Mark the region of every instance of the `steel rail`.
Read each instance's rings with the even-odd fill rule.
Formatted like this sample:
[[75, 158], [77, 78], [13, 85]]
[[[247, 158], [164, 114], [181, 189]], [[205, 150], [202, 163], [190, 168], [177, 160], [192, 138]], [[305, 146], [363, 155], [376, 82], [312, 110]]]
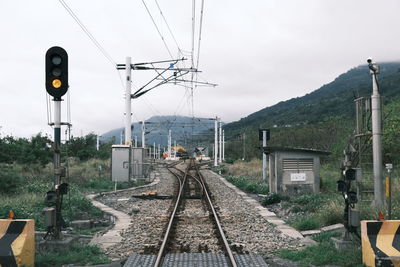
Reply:
[[165, 250], [166, 245], [168, 241], [173, 223], [176, 216], [175, 215], [181, 201], [182, 196], [183, 188], [186, 182], [187, 175], [189, 168], [188, 166], [187, 170], [184, 175], [182, 180], [174, 173], [170, 170], [178, 179], [180, 183], [180, 186], [178, 196], [175, 204], [174, 209], [171, 215], [162, 243], [154, 265], [155, 267], [159, 267]]
[[196, 171], [200, 178], [202, 185], [203, 183], [204, 193], [205, 195], [210, 208], [212, 211], [214, 219], [218, 229], [219, 233], [224, 244], [225, 249], [231, 263], [232, 267], [237, 267], [237, 264], [232, 251], [226, 238], [225, 234], [223, 230], [215, 209], [212, 203], [211, 199], [207, 190], [204, 182], [204, 178], [200, 171], [197, 169]]

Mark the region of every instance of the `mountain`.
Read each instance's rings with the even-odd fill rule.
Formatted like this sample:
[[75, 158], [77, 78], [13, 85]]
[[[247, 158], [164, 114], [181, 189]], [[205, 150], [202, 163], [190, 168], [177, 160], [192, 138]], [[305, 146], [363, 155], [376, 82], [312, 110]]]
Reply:
[[[197, 118], [181, 116], [154, 116], [145, 121], [146, 131], [145, 141], [147, 145], [151, 145], [154, 143], [159, 144], [163, 147], [167, 146], [168, 140], [168, 133], [171, 129], [173, 143], [175, 140], [179, 144], [185, 146], [191, 143], [193, 137], [195, 145], [202, 145], [206, 140], [198, 138], [196, 134], [201, 133], [205, 133], [214, 129], [214, 120], [207, 118]], [[121, 133], [124, 141], [124, 127], [123, 127], [101, 134], [101, 141], [105, 142], [113, 140], [115, 144], [121, 144]], [[137, 136], [139, 145], [141, 143], [141, 131], [142, 123], [133, 123], [132, 139]]]
[[[371, 76], [367, 65], [361, 65], [350, 70], [336, 78], [335, 80], [304, 96], [291, 99], [263, 109], [249, 115], [235, 122], [230, 123], [224, 126], [225, 132], [231, 137], [240, 133], [241, 129], [250, 128], [257, 128], [261, 127], [266, 128], [292, 126], [319, 123], [327, 118], [338, 117], [349, 119], [354, 118], [354, 105], [353, 101], [356, 97], [363, 96], [368, 96], [372, 94], [371, 83]], [[381, 93], [384, 98], [385, 103], [389, 103], [394, 98], [400, 96], [400, 62], [389, 62], [379, 64], [380, 68], [380, 74], [378, 74], [378, 79]]]

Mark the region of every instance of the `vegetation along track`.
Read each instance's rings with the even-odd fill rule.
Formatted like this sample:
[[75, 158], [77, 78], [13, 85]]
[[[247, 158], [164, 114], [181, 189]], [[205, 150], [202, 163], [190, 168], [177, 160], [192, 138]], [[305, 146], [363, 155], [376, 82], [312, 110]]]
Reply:
[[197, 165], [194, 160], [191, 160], [184, 171], [174, 166], [168, 166], [169, 171], [174, 174], [179, 181], [179, 189], [171, 215], [156, 259], [155, 266], [161, 266], [163, 258], [167, 253], [198, 253], [202, 252], [225, 253], [232, 267], [237, 266], [235, 259], [226, 238], [206, 185]]

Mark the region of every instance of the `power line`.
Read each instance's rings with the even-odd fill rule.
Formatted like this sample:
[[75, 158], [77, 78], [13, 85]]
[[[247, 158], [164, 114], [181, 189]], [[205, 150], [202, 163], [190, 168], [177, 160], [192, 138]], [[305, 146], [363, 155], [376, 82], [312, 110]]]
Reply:
[[64, 0], [59, 0], [59, 1], [66, 10], [77, 23], [84, 32], [95, 45], [100, 51], [110, 62], [114, 66], [116, 66], [116, 64], [114, 60], [112, 58], [107, 52], [96, 39], [83, 24], [77, 16], [72, 10], [65, 2]]
[[144, 0], [142, 0], [142, 2], [146, 9], [153, 23], [153, 24], [157, 30], [157, 31], [161, 38], [171, 58], [173, 58], [172, 54], [166, 42], [157, 25], [155, 22], [154, 18], [153, 17]]
[[155, 2], [165, 23], [178, 49], [178, 52], [181, 54], [183, 54], [181, 49], [171, 29], [161, 9], [157, 0], [155, 0]]
[[[204, 4], [204, 0], [202, 0], [201, 7], [200, 19], [199, 34], [198, 47], [197, 56], [196, 69], [198, 69], [199, 63], [200, 50], [201, 36], [202, 32], [203, 16]], [[197, 82], [197, 77], [196, 80]]]

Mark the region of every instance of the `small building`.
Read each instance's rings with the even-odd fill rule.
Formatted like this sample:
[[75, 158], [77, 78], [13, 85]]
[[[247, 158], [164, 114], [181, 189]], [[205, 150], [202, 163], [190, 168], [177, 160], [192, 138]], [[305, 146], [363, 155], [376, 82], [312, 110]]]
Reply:
[[280, 147], [264, 147], [263, 152], [269, 156], [269, 187], [270, 193], [278, 193], [286, 195], [298, 195], [310, 193], [318, 193], [320, 189], [320, 156], [329, 155], [330, 152], [318, 150], [298, 148]]

